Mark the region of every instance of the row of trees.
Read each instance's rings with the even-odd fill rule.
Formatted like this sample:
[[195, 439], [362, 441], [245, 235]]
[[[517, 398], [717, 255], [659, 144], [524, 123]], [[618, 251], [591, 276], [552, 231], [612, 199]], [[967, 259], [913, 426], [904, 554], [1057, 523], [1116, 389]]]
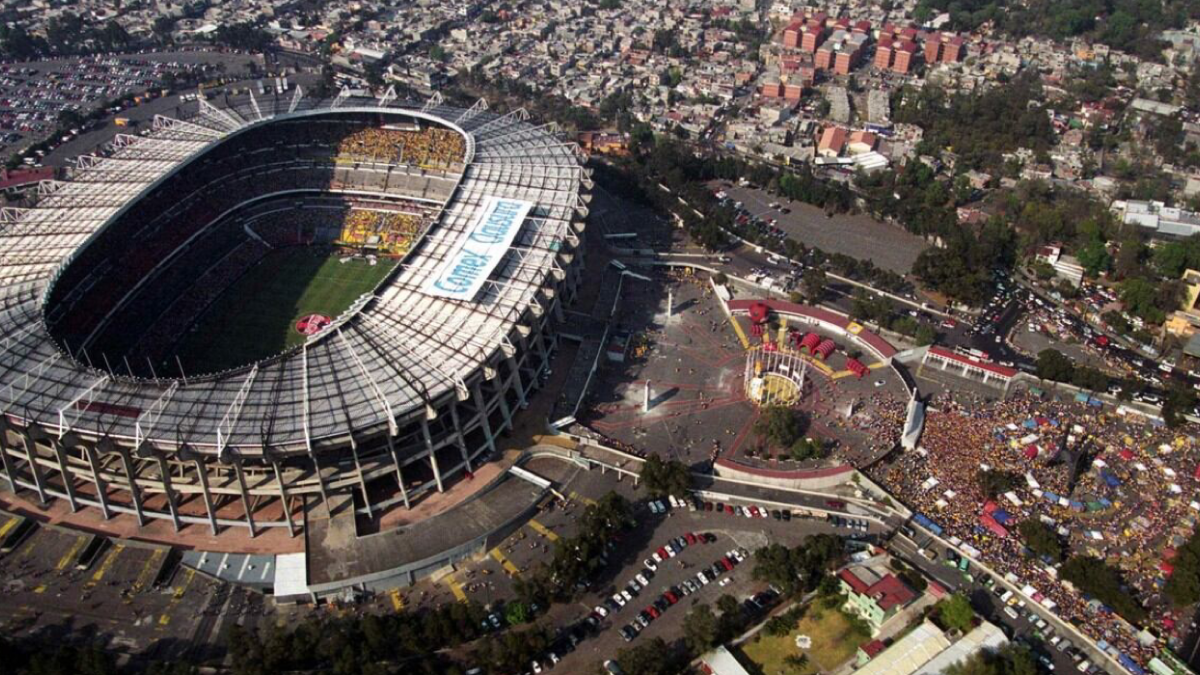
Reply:
[[[58, 644], [52, 645], [38, 644], [31, 640], [16, 640], [6, 635], [0, 637], [0, 662], [3, 672], [19, 675], [116, 675], [134, 671], [134, 667], [118, 667], [116, 658], [110, 653], [95, 647]], [[198, 671], [194, 665], [178, 662], [167, 663], [154, 662], [149, 664], [138, 664], [136, 670], [144, 675], [195, 675]]]
[[1120, 571], [1099, 559], [1088, 556], [1076, 556], [1070, 558], [1061, 566], [1060, 573], [1062, 578], [1072, 583], [1084, 593], [1095, 598], [1135, 625], [1141, 623], [1146, 617], [1145, 610], [1123, 581]]
[[842, 539], [834, 534], [819, 534], [806, 537], [797, 547], [789, 548], [777, 542], [754, 551], [754, 561], [753, 578], [770, 584], [788, 596], [817, 589], [828, 576], [829, 571], [836, 568], [843, 560], [845, 552]]

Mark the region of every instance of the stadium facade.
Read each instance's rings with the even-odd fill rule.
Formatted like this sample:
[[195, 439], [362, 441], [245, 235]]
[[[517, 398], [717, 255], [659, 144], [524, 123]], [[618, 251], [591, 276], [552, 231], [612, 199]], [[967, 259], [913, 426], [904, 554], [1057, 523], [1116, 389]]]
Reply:
[[[416, 105], [342, 95], [330, 101], [312, 101], [296, 95], [226, 100], [219, 108], [204, 101], [188, 120], [158, 117], [145, 135], [119, 135], [96, 155], [81, 157], [69, 180], [41, 184], [36, 206], [0, 212], [0, 468], [12, 491], [41, 504], [63, 499], [72, 510], [97, 509], [107, 519], [126, 514], [143, 526], [155, 519], [221, 531], [229, 528], [302, 530], [302, 500], [351, 493], [359, 513], [371, 515], [412, 502], [487, 461], [545, 373], [556, 342], [554, 324], [575, 294], [583, 263], [582, 237], [591, 183], [575, 146], [558, 139], [552, 127], [532, 125], [522, 110], [494, 115], [482, 102], [466, 110], [445, 105], [439, 97]], [[114, 246], [130, 247], [123, 231], [143, 234], [157, 261], [189, 253], [168, 234], [192, 194], [163, 194], [163, 189], [192, 189], [198, 175], [209, 181], [206, 195], [251, 194], [238, 208], [299, 197], [421, 200], [436, 213], [389, 276], [306, 342], [280, 354], [213, 373], [157, 372], [148, 357], [147, 368], [86, 349], [96, 342], [79, 338], [146, 297], [122, 286], [116, 296], [95, 295], [106, 281], [99, 260]], [[451, 131], [461, 135], [463, 156], [433, 167], [375, 158], [317, 157], [304, 129], [329, 122]], [[240, 162], [216, 178], [195, 168], [232, 143], [254, 144], [255, 134], [271, 136], [255, 149], [223, 153]], [[62, 316], [86, 310], [85, 331], [64, 331]], [[139, 207], [142, 202], [167, 205], [162, 213]], [[470, 241], [482, 241], [491, 248], [471, 252]], [[475, 261], [492, 254], [497, 259], [480, 266]], [[284, 183], [261, 178], [287, 175]]]

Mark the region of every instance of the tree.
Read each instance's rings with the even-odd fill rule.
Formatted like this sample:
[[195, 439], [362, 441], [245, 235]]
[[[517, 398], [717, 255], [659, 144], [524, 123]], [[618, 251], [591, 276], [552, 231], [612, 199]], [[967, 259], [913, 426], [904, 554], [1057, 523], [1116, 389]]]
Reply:
[[683, 625], [684, 639], [692, 653], [698, 656], [707, 652], [717, 643], [717, 619], [710, 606], [704, 603], [700, 603], [692, 608], [685, 617]]
[[1061, 352], [1055, 349], [1047, 349], [1039, 352], [1036, 363], [1036, 373], [1039, 378], [1055, 381], [1070, 382], [1074, 368], [1073, 362]]
[[1174, 568], [1164, 587], [1164, 593], [1176, 607], [1184, 607], [1192, 605], [1200, 600], [1200, 533], [1194, 533], [1191, 537], [1183, 546], [1178, 548], [1176, 555], [1171, 561]]
[[681, 497], [686, 496], [691, 490], [691, 475], [688, 466], [677, 460], [664, 461], [657, 453], [651, 453], [647, 457], [642, 467], [640, 478], [651, 497], [660, 497], [670, 495]]
[[988, 498], [993, 499], [1000, 494], [1012, 490], [1020, 477], [1016, 472], [997, 470], [987, 470], [979, 469], [976, 474], [976, 480], [981, 490]]
[[1087, 274], [1092, 277], [1098, 277], [1101, 273], [1109, 270], [1112, 264], [1112, 259], [1103, 241], [1091, 240], [1077, 251], [1077, 258]]
[[970, 630], [975, 614], [967, 597], [960, 593], [956, 593], [936, 604], [935, 617], [943, 628], [949, 630], [957, 630], [964, 633]]
[[506, 604], [505, 609], [505, 617], [508, 624], [514, 626], [525, 623], [531, 619], [529, 608], [525, 603], [518, 601], [511, 601]]
[[636, 647], [618, 650], [616, 660], [627, 675], [672, 675], [676, 672], [675, 666], [671, 661], [671, 650], [662, 638], [654, 638]]
[[1036, 661], [1028, 649], [1017, 644], [1007, 644], [997, 650], [984, 649], [977, 651], [968, 657], [947, 667], [945, 671], [945, 675], [1035, 675], [1039, 672]]
[[1176, 381], [1172, 382], [1166, 393], [1162, 408], [1163, 419], [1170, 428], [1174, 429], [1180, 427], [1186, 422], [1184, 415], [1191, 414], [1197, 403], [1197, 397], [1195, 392], [1191, 387]]
[[827, 284], [827, 276], [824, 270], [818, 267], [810, 266], [803, 272], [803, 284], [806, 298], [809, 304], [815, 305], [819, 304], [824, 294]]
[[1085, 593], [1095, 597], [1131, 623], [1138, 624], [1145, 618], [1145, 611], [1134, 595], [1127, 590], [1119, 571], [1101, 560], [1086, 556], [1076, 556], [1067, 560], [1062, 566], [1060, 572], [1063, 578], [1069, 581]]
[[820, 440], [809, 437], [805, 437], [798, 440], [793, 443], [789, 451], [791, 458], [798, 461], [821, 458], [825, 456], [825, 446]]
[[1063, 554], [1063, 548], [1058, 536], [1053, 528], [1039, 520], [1033, 519], [1027, 519], [1018, 524], [1017, 530], [1031, 551], [1040, 556], [1045, 556], [1056, 562], [1061, 561]]
[[808, 422], [799, 411], [785, 406], [771, 405], [763, 408], [759, 418], [754, 425], [754, 431], [768, 443], [775, 447], [790, 448], [798, 441], [802, 440]]
[[720, 286], [724, 286], [728, 283], [728, 279], [727, 275], [723, 272], [717, 272], [712, 278], [713, 283]]

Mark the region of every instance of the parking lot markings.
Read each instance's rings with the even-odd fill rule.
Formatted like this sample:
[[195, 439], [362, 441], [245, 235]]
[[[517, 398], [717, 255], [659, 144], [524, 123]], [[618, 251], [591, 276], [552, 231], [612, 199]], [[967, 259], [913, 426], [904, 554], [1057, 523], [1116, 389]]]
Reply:
[[103, 578], [117, 558], [124, 549], [123, 545], [118, 544], [114, 546], [100, 566], [92, 576], [90, 581], [85, 585], [85, 589], [89, 589], [95, 587]]
[[446, 583], [455, 597], [460, 602], [467, 602], [467, 596], [462, 586], [453, 575], [445, 576]]
[[729, 320], [733, 327], [744, 349], [750, 349], [750, 343], [744, 331], [735, 318], [731, 316]]
[[56, 566], [56, 571], [61, 572], [69, 565], [71, 561], [80, 551], [86, 543], [86, 537], [76, 535], [76, 539], [68, 551], [61, 557]]
[[398, 589], [390, 589], [389, 594], [393, 607], [396, 612], [402, 611], [404, 607], [404, 601]]
[[559, 539], [559, 536], [547, 528], [535, 519], [531, 519], [528, 524], [533, 529], [553, 542]]
[[44, 584], [38, 586], [33, 589], [33, 593], [38, 594], [42, 594], [48, 589]]
[[4, 523], [3, 525], [0, 525], [0, 539], [7, 535], [10, 530], [15, 526], [18, 521], [18, 519], [14, 517], [9, 517]]
[[195, 575], [195, 571], [190, 568], [186, 570], [186, 576], [183, 583], [175, 589], [173, 596], [164, 610], [158, 621], [159, 631], [169, 624], [171, 620], [170, 613], [180, 601], [190, 585]]
[[157, 568], [157, 564], [163, 555], [162, 549], [154, 549], [144, 564], [139, 573], [137, 578], [131, 588], [132, 592], [138, 592], [150, 582], [150, 578], [155, 572]]
[[596, 500], [583, 496], [574, 491], [572, 491], [569, 496], [573, 500], [580, 501], [588, 505], [593, 505], [597, 504]]
[[505, 556], [501, 550], [497, 547], [490, 550], [490, 555], [501, 564], [504, 569], [512, 576], [515, 576], [519, 574], [519, 569]]

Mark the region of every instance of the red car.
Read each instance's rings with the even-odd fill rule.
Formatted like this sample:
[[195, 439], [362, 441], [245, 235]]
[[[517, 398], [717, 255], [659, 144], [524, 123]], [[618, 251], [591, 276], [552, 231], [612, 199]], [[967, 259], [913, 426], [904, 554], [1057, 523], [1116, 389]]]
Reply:
[[660, 614], [658, 610], [652, 605], [647, 607], [645, 611], [653, 618], [655, 619], [659, 618]]
[[719, 563], [724, 567], [726, 571], [731, 571], [735, 568], [727, 556], [719, 560]]
[[668, 591], [663, 594], [663, 596], [671, 606], [678, 602], [678, 598], [672, 591]]
[[660, 547], [657, 552], [664, 561], [672, 557], [669, 553], [665, 547]]
[[689, 532], [685, 534], [685, 539], [689, 546], [697, 543], [697, 538], [694, 533]]

